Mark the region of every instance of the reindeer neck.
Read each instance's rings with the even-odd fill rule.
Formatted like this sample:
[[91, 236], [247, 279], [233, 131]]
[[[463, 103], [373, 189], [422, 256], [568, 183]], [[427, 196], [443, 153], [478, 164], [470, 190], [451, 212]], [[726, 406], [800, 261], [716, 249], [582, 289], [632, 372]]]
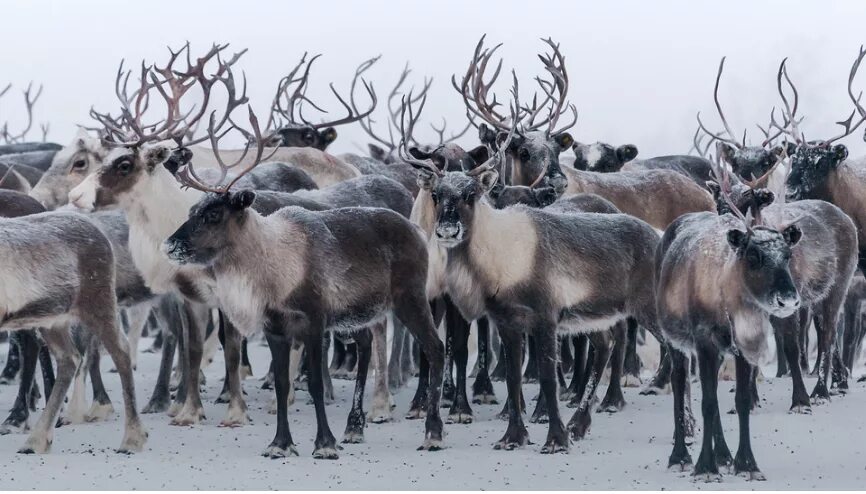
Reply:
[[433, 234], [435, 226], [435, 208], [430, 191], [425, 189], [421, 189], [414, 201], [410, 217], [411, 221], [423, 230], [427, 239], [431, 238]]
[[163, 241], [178, 229], [187, 219], [190, 208], [203, 197], [201, 192], [193, 189], [182, 189], [175, 179], [164, 167], [159, 166], [154, 170], [138, 196], [131, 199], [126, 206], [126, 210], [130, 226], [149, 236]]

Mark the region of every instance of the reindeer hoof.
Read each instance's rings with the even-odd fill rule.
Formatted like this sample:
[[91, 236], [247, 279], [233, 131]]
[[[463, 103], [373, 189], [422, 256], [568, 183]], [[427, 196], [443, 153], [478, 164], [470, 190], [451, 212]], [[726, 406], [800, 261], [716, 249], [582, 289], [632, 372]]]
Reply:
[[38, 437], [30, 436], [22, 447], [18, 451], [19, 454], [43, 454], [49, 451], [52, 443], [51, 439], [43, 437]]
[[344, 444], [359, 444], [364, 443], [364, 436], [363, 431], [346, 431], [341, 441]]
[[132, 431], [127, 432], [117, 452], [123, 454], [132, 454], [142, 451], [148, 437], [148, 433], [139, 426]]
[[414, 408], [409, 410], [405, 416], [406, 419], [411, 420], [421, 419], [426, 417], [426, 410], [423, 408]]
[[191, 410], [185, 407], [170, 421], [170, 425], [179, 426], [186, 426], [195, 425], [206, 418], [202, 408], [193, 409]]
[[314, 459], [322, 459], [335, 460], [339, 458], [339, 456], [336, 447], [322, 447], [314, 450], [313, 455]]
[[92, 422], [103, 421], [105, 420], [114, 413], [114, 409], [111, 403], [102, 404], [94, 402], [88, 412], [84, 416], [84, 420], [89, 423]]
[[272, 459], [284, 458], [292, 456], [300, 456], [294, 444], [289, 444], [286, 448], [282, 448], [276, 445], [272, 444], [262, 452], [262, 456]]
[[390, 405], [386, 411], [381, 409], [377, 410], [371, 410], [367, 415], [368, 420], [372, 423], [380, 424], [385, 423], [392, 421], [392, 417], [390, 411]]
[[744, 471], [735, 473], [737, 476], [743, 478], [748, 481], [767, 481], [766, 477], [761, 471], [757, 470], [755, 471]]
[[695, 474], [692, 479], [696, 482], [713, 483], [718, 483], [722, 482], [722, 475], [719, 473], [703, 473], [699, 474]]
[[459, 412], [457, 413], [449, 414], [446, 420], [446, 423], [451, 424], [471, 424], [473, 421], [473, 417], [472, 413]]
[[425, 439], [421, 446], [416, 449], [419, 451], [439, 451], [443, 449], [442, 440], [438, 439], [429, 438]]
[[796, 405], [791, 407], [788, 413], [795, 414], [799, 414], [812, 415], [812, 409], [810, 405]]
[[639, 388], [643, 383], [639, 376], [635, 375], [625, 374], [622, 379], [621, 386], [627, 388]]
[[483, 394], [477, 394], [473, 396], [472, 402], [475, 404], [498, 404], [498, 400], [494, 394], [481, 393]]

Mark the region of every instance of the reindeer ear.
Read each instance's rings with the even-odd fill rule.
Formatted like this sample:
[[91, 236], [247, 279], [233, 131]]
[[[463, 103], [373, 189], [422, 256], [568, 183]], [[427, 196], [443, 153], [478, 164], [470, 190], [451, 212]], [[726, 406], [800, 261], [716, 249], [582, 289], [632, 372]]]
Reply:
[[635, 145], [631, 144], [628, 144], [620, 146], [616, 149], [616, 155], [620, 162], [625, 163], [634, 159], [638, 154], [638, 149]]
[[494, 131], [484, 123], [481, 123], [478, 128], [479, 134], [479, 139], [482, 144], [487, 145], [491, 145], [497, 142], [497, 135], [495, 131]]
[[787, 227], [783, 230], [782, 234], [789, 246], [793, 246], [799, 242], [802, 236], [802, 231], [797, 225], [793, 224]]
[[242, 210], [250, 207], [253, 203], [257, 194], [254, 191], [245, 189], [233, 194], [230, 199], [230, 203], [233, 208], [237, 210]]
[[145, 163], [148, 169], [152, 171], [154, 167], [166, 161], [171, 155], [171, 150], [165, 145], [158, 144], [144, 149], [143, 155]]
[[710, 180], [705, 182], [707, 188], [713, 196], [715, 198], [719, 198], [721, 191], [720, 185], [716, 181]]
[[734, 250], [739, 252], [741, 250], [746, 247], [747, 241], [747, 233], [736, 229], [732, 229], [727, 232], [727, 240], [729, 244]]
[[757, 189], [753, 191], [755, 204], [758, 211], [771, 204], [772, 204], [775, 199], [775, 194], [771, 191], [767, 189]]
[[414, 158], [421, 160], [431, 159], [431, 153], [426, 152], [421, 149], [417, 147], [412, 147], [408, 149], [409, 154]]
[[546, 187], [541, 187], [531, 190], [532, 193], [538, 205], [538, 207], [543, 208], [548, 206], [554, 203], [557, 199], [558, 195], [553, 187], [548, 186]]
[[720, 158], [724, 161], [730, 164], [734, 173], [737, 173], [737, 166], [734, 162], [733, 158], [735, 150], [729, 144], [725, 143], [719, 143], [719, 148]]
[[[523, 143], [523, 137], [515, 132], [511, 140], [509, 147], [507, 151], [514, 151], [518, 149]], [[507, 140], [508, 132], [504, 132], [500, 131], [496, 136], [496, 141], [497, 147], [500, 146]]]
[[326, 146], [334, 142], [337, 137], [337, 131], [333, 127], [329, 127], [324, 130], [320, 132], [320, 136], [325, 146]]
[[368, 144], [368, 149], [371, 157], [376, 160], [384, 162], [387, 157], [387, 153], [384, 149], [379, 146], [375, 144]]
[[561, 152], [566, 149], [570, 148], [574, 142], [573, 137], [567, 132], [561, 132], [553, 138], [559, 147]]
[[475, 148], [467, 152], [474, 161], [476, 166], [480, 165], [487, 161], [489, 157], [488, 148], [484, 145]]
[[834, 167], [843, 161], [848, 157], [848, 151], [846, 146], [842, 144], [837, 144], [832, 147], [833, 156], [834, 160], [833, 165]]
[[419, 168], [417, 171], [418, 172], [417, 181], [418, 184], [421, 189], [429, 191], [433, 189], [438, 182], [438, 176], [431, 171]]
[[482, 189], [484, 193], [490, 192], [496, 185], [498, 181], [499, 173], [495, 170], [488, 170], [479, 174], [477, 178]]

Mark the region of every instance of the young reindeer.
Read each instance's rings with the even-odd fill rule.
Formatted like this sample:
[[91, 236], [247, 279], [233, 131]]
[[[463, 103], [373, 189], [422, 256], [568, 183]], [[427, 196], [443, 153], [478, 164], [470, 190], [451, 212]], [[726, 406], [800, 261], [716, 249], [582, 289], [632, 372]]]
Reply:
[[[289, 206], [265, 217], [250, 208], [256, 196], [252, 191], [232, 191], [232, 186], [255, 167], [256, 161], [242, 169], [226, 186], [203, 183], [189, 165], [176, 175], [184, 185], [208, 193], [190, 211], [190, 218], [165, 241], [164, 248], [174, 262], [205, 267], [212, 270], [221, 307], [240, 329], [264, 327], [274, 362], [278, 415], [277, 434], [263, 455], [275, 458], [297, 453], [288, 427], [287, 410], [289, 344], [296, 338], [304, 342], [310, 371], [309, 389], [315, 404], [318, 428], [313, 456], [320, 458], [337, 459], [336, 441], [327, 423], [322, 388], [322, 336], [325, 331], [355, 331], [383, 319], [391, 310], [418, 340], [431, 365], [425, 439], [420, 449], [433, 450], [441, 449], [442, 423], [438, 413], [444, 349], [437, 337], [425, 296], [427, 255], [423, 240], [411, 222], [390, 210], [371, 208], [346, 208], [315, 212]], [[250, 111], [250, 125], [259, 134], [256, 117]]]
[[[802, 232], [793, 219], [778, 227], [764, 225], [742, 215], [739, 209], [732, 205], [730, 214], [720, 215], [704, 212], [686, 214], [672, 223], [663, 236], [656, 253], [657, 304], [659, 321], [671, 347], [672, 374], [671, 379], [674, 396], [674, 446], [668, 466], [684, 468], [692, 463], [685, 441], [685, 390], [688, 378], [687, 354], [697, 353], [702, 392], [703, 437], [701, 453], [694, 468], [694, 476], [708, 481], [719, 480], [719, 466], [733, 464], [735, 471], [753, 480], [764, 480], [750, 447], [749, 416], [752, 406], [752, 384], [755, 368], [766, 354], [766, 340], [772, 330], [771, 317], [788, 318], [800, 308], [801, 299], [790, 270], [792, 248], [802, 239]], [[718, 373], [722, 354], [732, 352], [736, 360], [736, 410], [739, 418], [740, 438], [737, 454], [733, 462], [722, 432], [717, 397]], [[727, 203], [732, 204], [726, 185], [720, 190]]]

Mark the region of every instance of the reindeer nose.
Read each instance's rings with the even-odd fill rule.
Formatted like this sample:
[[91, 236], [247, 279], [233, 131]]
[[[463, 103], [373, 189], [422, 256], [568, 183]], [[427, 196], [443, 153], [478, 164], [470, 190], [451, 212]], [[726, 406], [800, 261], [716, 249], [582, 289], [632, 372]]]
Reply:
[[781, 309], [795, 309], [799, 308], [801, 302], [799, 296], [795, 295], [791, 296], [785, 296], [777, 295], [776, 300], [777, 306]]
[[559, 194], [563, 193], [567, 189], [568, 182], [567, 178], [563, 175], [558, 175], [553, 177], [549, 180], [549, 184], [553, 187], [555, 191]]
[[437, 226], [436, 230], [436, 234], [439, 239], [444, 239], [448, 240], [458, 238], [461, 231], [461, 227], [459, 223], [451, 223], [447, 224], [441, 224]]

